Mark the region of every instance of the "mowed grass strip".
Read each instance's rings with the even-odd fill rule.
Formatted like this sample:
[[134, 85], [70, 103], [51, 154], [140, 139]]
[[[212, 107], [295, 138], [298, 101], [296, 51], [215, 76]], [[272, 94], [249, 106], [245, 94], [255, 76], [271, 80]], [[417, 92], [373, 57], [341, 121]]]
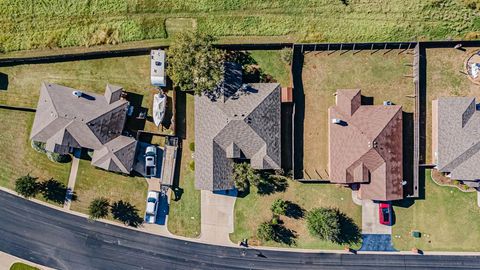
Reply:
[[[431, 171], [427, 169], [425, 179], [425, 200], [416, 200], [412, 206], [408, 207], [394, 207], [394, 211], [396, 218], [396, 222], [393, 227], [392, 236], [393, 242], [396, 249], [405, 250], [410, 250], [415, 247], [422, 250], [447, 251], [478, 251], [480, 248], [480, 229], [478, 225], [480, 221], [480, 209], [477, 205], [477, 196], [476, 192], [470, 193], [465, 193], [454, 187], [442, 187], [435, 184], [431, 178]], [[413, 230], [422, 232], [421, 238], [414, 238], [410, 235]]]
[[[295, 203], [307, 211], [319, 207], [329, 207], [338, 208], [352, 219], [360, 229], [361, 225], [361, 207], [354, 204], [351, 198], [351, 190], [332, 184], [304, 184], [296, 181], [288, 180], [289, 187], [283, 192], [263, 196], [256, 193], [257, 189], [252, 187], [249, 194], [245, 198], [238, 197], [235, 204], [235, 219], [234, 232], [230, 236], [231, 240], [236, 243], [241, 241], [246, 238], [254, 245], [279, 246], [286, 246], [272, 241], [266, 242], [261, 242], [256, 236], [256, 231], [258, 227], [262, 222], [268, 221], [273, 217], [270, 208], [274, 200], [278, 198]], [[284, 226], [288, 229], [293, 230], [298, 237], [295, 239], [296, 245], [293, 247], [300, 248], [323, 249], [343, 249], [343, 245], [339, 245], [328, 241], [324, 241], [310, 235], [307, 229], [305, 218], [298, 219], [281, 216], [280, 219], [284, 222]], [[352, 248], [358, 248], [362, 245], [352, 245]]]
[[147, 181], [142, 177], [136, 177], [126, 176], [106, 171], [96, 168], [87, 160], [80, 160], [80, 162], [74, 191], [77, 196], [77, 200], [73, 201], [71, 205], [71, 210], [88, 214], [88, 208], [91, 201], [96, 198], [103, 197], [109, 199], [110, 203], [120, 200], [129, 202], [135, 206], [138, 210], [139, 215], [143, 216], [145, 212], [147, 192]]
[[[30, 112], [26, 112], [0, 109], [0, 185], [13, 190], [15, 186], [15, 180], [19, 177], [28, 174], [39, 178], [40, 181], [46, 180], [53, 178], [67, 185], [70, 169], [70, 163], [63, 164], [51, 162], [45, 154], [39, 153], [32, 149], [29, 138], [30, 132], [34, 117], [34, 113]], [[37, 198], [41, 198], [40, 194]]]
[[[198, 237], [200, 234], [200, 216], [201, 212], [200, 207], [201, 200], [200, 191], [195, 189], [195, 173], [188, 166], [193, 159], [191, 150], [190, 152], [189, 144], [194, 141], [194, 97], [189, 94], [185, 94], [185, 105], [180, 107], [185, 110], [178, 110], [176, 115], [186, 115], [186, 123], [180, 124], [179, 128], [185, 125], [186, 130], [179, 131], [187, 136], [182, 143], [182, 151], [179, 180], [177, 192], [177, 196], [173, 191], [170, 205], [168, 221], [168, 230], [174, 234], [189, 237]], [[183, 100], [181, 97], [179, 100]]]
[[406, 65], [412, 63], [413, 59], [412, 55], [393, 51], [383, 54], [387, 51], [380, 51], [372, 55], [370, 51], [363, 51], [355, 54], [348, 52], [343, 54], [339, 52], [332, 54], [326, 52], [306, 54], [302, 74], [302, 79], [305, 97], [304, 142], [304, 167], [306, 171], [305, 178], [320, 179], [328, 179], [328, 108], [336, 104], [334, 95], [337, 89], [362, 89], [362, 96], [372, 97], [375, 104], [379, 105], [388, 100], [395, 104], [403, 106], [403, 111], [412, 113], [414, 109], [414, 99], [407, 97], [414, 94], [414, 87], [412, 78], [404, 75], [412, 75], [412, 67]]
[[[191, 18], [200, 31], [220, 36], [252, 36], [256, 35], [269, 36], [288, 35], [304, 41], [369, 41], [431, 39], [444, 39], [454, 37], [464, 37], [468, 32], [480, 31], [480, 22], [477, 11], [468, 7], [464, 2], [455, 0], [435, 1], [396, 0], [392, 1], [381, 0], [367, 1], [353, 0], [344, 5], [341, 1], [309, 0], [310, 1], [278, 0], [259, 1], [251, 0], [229, 1], [218, 0], [202, 1], [183, 1], [167, 0], [163, 1], [141, 0], [137, 1], [125, 0], [105, 0], [89, 1], [83, 0], [49, 1], [7, 0], [0, 3], [0, 24], [3, 30], [0, 34], [0, 51], [11, 51], [41, 48], [109, 44], [167, 37], [165, 22], [173, 18]], [[191, 29], [191, 24], [176, 24], [182, 28]], [[172, 27], [173, 32], [180, 30], [176, 27]]]

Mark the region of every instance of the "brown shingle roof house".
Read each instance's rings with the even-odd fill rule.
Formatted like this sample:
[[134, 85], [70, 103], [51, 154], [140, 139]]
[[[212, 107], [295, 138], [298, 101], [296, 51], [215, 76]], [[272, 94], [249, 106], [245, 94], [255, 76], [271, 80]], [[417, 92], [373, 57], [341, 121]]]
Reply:
[[[475, 98], [471, 97], [441, 97], [432, 101], [432, 156], [437, 169], [441, 172], [447, 173], [453, 179], [465, 181], [474, 181], [480, 179], [480, 112], [477, 108]], [[472, 186], [478, 186], [478, 183], [466, 183]]]
[[225, 68], [225, 77], [223, 85], [219, 89], [218, 97], [214, 98], [204, 95], [195, 97], [195, 185], [197, 189], [216, 191], [233, 189], [235, 186], [232, 177], [233, 164], [235, 160], [244, 160], [249, 162], [254, 169], [279, 169], [281, 162], [281, 106], [280, 87], [278, 83], [257, 83], [242, 85], [242, 72], [240, 64], [226, 63]]
[[329, 175], [331, 182], [345, 184], [360, 184], [358, 198], [382, 201], [398, 200], [403, 198], [402, 177], [403, 179], [402, 154], [402, 107], [397, 105], [361, 105], [361, 90], [355, 90], [337, 90], [336, 99], [336, 105], [329, 108], [328, 112], [329, 122]]
[[136, 146], [136, 140], [122, 135], [126, 117], [128, 102], [121, 98], [123, 88], [107, 84], [105, 95], [81, 92], [75, 89], [55, 84], [45, 82], [41, 84], [40, 96], [30, 138], [34, 141], [44, 142], [46, 150], [62, 154], [70, 153], [74, 149], [84, 148], [94, 150], [92, 165], [108, 170], [117, 172], [128, 173], [132, 170]]

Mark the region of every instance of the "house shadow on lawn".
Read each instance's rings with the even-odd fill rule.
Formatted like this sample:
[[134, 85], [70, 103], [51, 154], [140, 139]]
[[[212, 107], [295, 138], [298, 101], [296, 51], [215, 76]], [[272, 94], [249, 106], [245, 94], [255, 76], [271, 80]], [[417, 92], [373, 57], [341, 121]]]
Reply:
[[293, 148], [292, 167], [294, 179], [299, 179], [304, 178], [303, 171], [304, 167], [303, 160], [304, 130], [305, 108], [305, 96], [303, 86], [302, 72], [304, 61], [304, 54], [298, 49], [294, 49], [292, 61], [292, 71], [293, 89], [294, 87], [293, 96], [294, 105], [293, 110], [293, 121], [292, 125], [293, 131], [293, 136], [292, 140]]

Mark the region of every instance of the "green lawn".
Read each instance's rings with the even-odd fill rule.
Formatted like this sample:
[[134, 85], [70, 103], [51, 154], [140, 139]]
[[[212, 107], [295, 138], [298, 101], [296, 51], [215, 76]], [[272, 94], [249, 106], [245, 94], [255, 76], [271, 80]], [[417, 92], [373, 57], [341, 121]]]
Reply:
[[467, 33], [480, 30], [480, 22], [477, 12], [467, 7], [464, 2], [455, 0], [435, 1], [396, 0], [392, 1], [382, 0], [367, 1], [351, 0], [346, 5], [339, 1], [311, 0], [307, 1], [281, 0], [256, 1], [252, 0], [225, 1], [221, 0], [197, 1], [190, 0], [184, 1], [165, 0], [161, 1], [141, 0], [55, 1], [6, 0], [0, 3], [0, 24], [3, 30], [0, 34], [0, 51], [10, 51], [40, 48], [116, 43], [150, 39], [165, 39], [180, 30], [196, 28], [200, 31], [218, 36], [284, 36], [293, 37], [298, 40], [335, 41], [370, 41], [428, 39], [443, 39], [451, 37], [462, 37]]
[[[70, 169], [70, 163], [65, 164], [55, 163], [49, 160], [46, 155], [37, 152], [33, 150], [30, 144], [29, 138], [31, 126], [34, 118], [34, 113], [8, 110], [4, 109], [0, 109], [0, 185], [14, 190], [15, 184], [15, 179], [28, 173], [33, 176], [38, 177], [40, 181], [46, 180], [53, 178], [67, 185]], [[42, 199], [40, 194], [37, 198]]]
[[289, 66], [281, 60], [281, 51], [264, 51], [260, 50], [258, 51], [249, 51], [250, 55], [261, 68], [265, 74], [272, 75], [275, 80], [283, 86], [289, 86], [290, 82], [290, 75]]
[[147, 183], [145, 179], [141, 177], [133, 177], [125, 176], [95, 168], [88, 160], [80, 160], [79, 168], [74, 191], [77, 196], [77, 200], [72, 202], [71, 209], [72, 210], [88, 214], [88, 206], [93, 199], [100, 197], [104, 197], [109, 199], [111, 203], [118, 200], [127, 201], [135, 205], [138, 210], [140, 215], [143, 216], [146, 204], [147, 188]]
[[17, 263], [12, 264], [10, 268], [10, 270], [39, 270], [39, 268], [28, 265], [20, 262], [15, 262]]
[[189, 237], [196, 237], [200, 235], [200, 191], [195, 189], [194, 182], [194, 172], [189, 168], [189, 164], [192, 160], [192, 153], [189, 148], [190, 142], [194, 142], [194, 96], [187, 94], [186, 97], [185, 111], [178, 111], [178, 114], [185, 115], [186, 121], [185, 125], [186, 131], [182, 131], [186, 136], [182, 143], [182, 154], [180, 168], [179, 184], [178, 191], [175, 193], [181, 194], [178, 200], [176, 200], [176, 196], [172, 191], [172, 196], [168, 221], [168, 228], [171, 233]]
[[[425, 200], [417, 200], [413, 206], [406, 208], [398, 207], [394, 207], [396, 219], [396, 223], [393, 227], [392, 236], [395, 248], [402, 250], [410, 250], [414, 247], [424, 250], [447, 251], [476, 251], [480, 250], [480, 228], [478, 225], [480, 222], [480, 209], [477, 205], [477, 193], [464, 193], [453, 187], [440, 187], [433, 182], [430, 177], [430, 171], [426, 170]], [[422, 233], [422, 237], [417, 240], [411, 236], [411, 230], [417, 230]]]
[[7, 67], [0, 67], [0, 72], [8, 75], [8, 86], [6, 91], [0, 90], [0, 104], [22, 106], [35, 108], [38, 101], [41, 82], [45, 81], [53, 83], [56, 83], [90, 92], [99, 93], [103, 94], [107, 83], [114, 84], [124, 87], [125, 91], [138, 93], [144, 95], [143, 105], [148, 105], [151, 101], [150, 92], [154, 90], [150, 83], [150, 59], [148, 55], [131, 57], [111, 58], [95, 60], [77, 61], [47, 64], [22, 65]]
[[[256, 238], [256, 230], [259, 224], [270, 219], [272, 216], [270, 209], [271, 204], [276, 198], [280, 198], [291, 201], [297, 204], [307, 211], [317, 207], [334, 207], [339, 209], [353, 219], [357, 226], [361, 227], [361, 207], [354, 204], [351, 198], [351, 190], [346, 188], [331, 184], [305, 184], [295, 181], [288, 181], [289, 186], [285, 192], [277, 193], [266, 196], [261, 196], [256, 193], [255, 186], [245, 198], [237, 198], [235, 205], [235, 228], [230, 237], [233, 242], [238, 242], [246, 238], [254, 245], [259, 244], [269, 246], [285, 246], [274, 242], [269, 242], [263, 243]], [[326, 241], [320, 240], [310, 236], [307, 230], [305, 219], [297, 219], [285, 217], [280, 217], [284, 222], [285, 227], [294, 231], [299, 236], [295, 239], [297, 248], [328, 249], [343, 249], [343, 246]], [[359, 248], [361, 245], [354, 245], [353, 248]]]

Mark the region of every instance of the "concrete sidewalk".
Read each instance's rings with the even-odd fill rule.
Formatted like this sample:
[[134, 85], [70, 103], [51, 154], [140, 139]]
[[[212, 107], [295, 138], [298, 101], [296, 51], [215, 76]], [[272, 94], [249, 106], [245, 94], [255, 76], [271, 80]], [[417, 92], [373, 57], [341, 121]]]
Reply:
[[70, 209], [72, 197], [73, 194], [77, 176], [79, 164], [79, 158], [74, 155], [73, 154], [73, 159], [72, 161], [70, 173], [67, 187], [67, 191], [64, 204], [64, 208], [66, 209]]
[[234, 245], [228, 235], [234, 231], [234, 206], [236, 198], [236, 194], [217, 194], [210, 191], [202, 190], [201, 193], [201, 234], [199, 240], [205, 242], [212, 244], [217, 244], [229, 246]]

